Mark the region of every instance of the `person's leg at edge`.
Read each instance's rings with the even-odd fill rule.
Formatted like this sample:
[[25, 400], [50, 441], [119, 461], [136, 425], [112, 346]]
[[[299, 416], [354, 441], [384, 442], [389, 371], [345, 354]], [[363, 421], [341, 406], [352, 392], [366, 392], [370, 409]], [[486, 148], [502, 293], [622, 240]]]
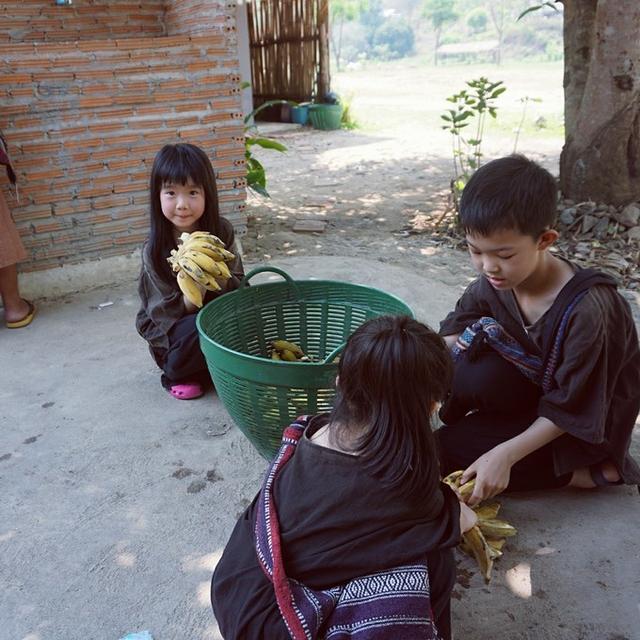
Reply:
[[16, 322], [22, 319], [29, 313], [30, 309], [28, 302], [21, 298], [18, 286], [18, 278], [16, 264], [0, 268], [0, 294], [3, 302], [5, 318], [5, 322]]

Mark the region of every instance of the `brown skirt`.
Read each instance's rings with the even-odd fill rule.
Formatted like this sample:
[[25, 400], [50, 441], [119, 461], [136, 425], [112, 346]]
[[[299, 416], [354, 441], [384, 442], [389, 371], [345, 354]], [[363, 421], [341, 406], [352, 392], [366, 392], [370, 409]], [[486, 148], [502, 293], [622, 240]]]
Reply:
[[0, 189], [0, 269], [24, 260], [27, 258], [27, 253], [21, 240], [17, 229], [13, 220], [8, 206], [2, 191]]

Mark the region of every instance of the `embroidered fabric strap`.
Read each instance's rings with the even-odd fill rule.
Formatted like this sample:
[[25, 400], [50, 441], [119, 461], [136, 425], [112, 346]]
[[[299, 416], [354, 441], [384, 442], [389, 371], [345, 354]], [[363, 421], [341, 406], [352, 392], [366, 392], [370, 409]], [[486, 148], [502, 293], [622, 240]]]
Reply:
[[286, 576], [283, 561], [278, 518], [273, 495], [274, 482], [282, 469], [291, 458], [309, 420], [308, 416], [301, 416], [285, 430], [280, 449], [268, 470], [259, 497], [255, 529], [255, 544], [258, 561], [264, 573], [273, 585], [279, 610], [293, 640], [314, 640], [319, 637], [328, 640], [346, 640], [356, 636], [360, 640], [393, 640], [400, 638], [407, 640], [440, 640], [433, 619], [430, 602], [427, 564], [408, 565], [367, 575], [350, 581], [346, 584], [323, 590], [313, 590]]
[[544, 361], [541, 357], [526, 352], [519, 342], [509, 335], [495, 319], [490, 317], [483, 317], [466, 328], [458, 338], [452, 350], [454, 360], [458, 360], [464, 353], [470, 354], [479, 343], [485, 342], [493, 348], [502, 357], [516, 366], [525, 376], [536, 384], [540, 385], [546, 394], [553, 386], [553, 377], [557, 367], [569, 317], [575, 307], [589, 291], [585, 290], [576, 295], [564, 312], [550, 350]]
[[452, 350], [454, 360], [458, 360], [462, 355], [480, 342], [486, 342], [499, 354], [505, 359], [515, 365], [525, 376], [536, 384], [540, 384], [542, 368], [542, 358], [527, 353], [517, 341], [509, 335], [495, 319], [490, 317], [482, 317], [477, 321], [467, 327], [459, 337]]

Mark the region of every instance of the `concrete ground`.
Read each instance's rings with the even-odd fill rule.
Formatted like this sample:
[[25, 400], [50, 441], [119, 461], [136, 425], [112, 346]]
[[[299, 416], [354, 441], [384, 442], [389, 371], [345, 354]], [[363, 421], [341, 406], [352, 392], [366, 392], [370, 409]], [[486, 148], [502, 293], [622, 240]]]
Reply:
[[[256, 492], [265, 463], [231, 422], [215, 393], [188, 404], [176, 401], [160, 388], [158, 373], [133, 325], [138, 303], [133, 280], [118, 285], [41, 302], [35, 324], [19, 332], [0, 328], [0, 585], [0, 638], [8, 640], [115, 640], [132, 631], [150, 630], [156, 640], [210, 640], [220, 637], [209, 604], [209, 578], [236, 519]], [[640, 636], [640, 498], [633, 488], [618, 487], [588, 492], [564, 491], [551, 495], [529, 494], [503, 499], [503, 516], [520, 529], [497, 566], [490, 586], [486, 586], [470, 560], [461, 556], [453, 604], [454, 626], [457, 640], [637, 640]], [[362, 258], [325, 258], [282, 258], [273, 262], [298, 278], [312, 277], [349, 280], [390, 290], [411, 304], [419, 318], [436, 326], [461, 292], [426, 258], [422, 270], [408, 269]], [[640, 434], [636, 431], [634, 451], [640, 455]]]

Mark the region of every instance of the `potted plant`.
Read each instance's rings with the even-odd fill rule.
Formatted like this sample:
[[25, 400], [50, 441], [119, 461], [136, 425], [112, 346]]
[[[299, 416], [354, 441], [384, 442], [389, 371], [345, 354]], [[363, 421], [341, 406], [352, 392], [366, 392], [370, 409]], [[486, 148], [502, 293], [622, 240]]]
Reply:
[[340, 129], [343, 111], [343, 106], [339, 96], [332, 92], [326, 95], [321, 103], [317, 103], [309, 105], [309, 117], [314, 128], [324, 130], [333, 130]]

